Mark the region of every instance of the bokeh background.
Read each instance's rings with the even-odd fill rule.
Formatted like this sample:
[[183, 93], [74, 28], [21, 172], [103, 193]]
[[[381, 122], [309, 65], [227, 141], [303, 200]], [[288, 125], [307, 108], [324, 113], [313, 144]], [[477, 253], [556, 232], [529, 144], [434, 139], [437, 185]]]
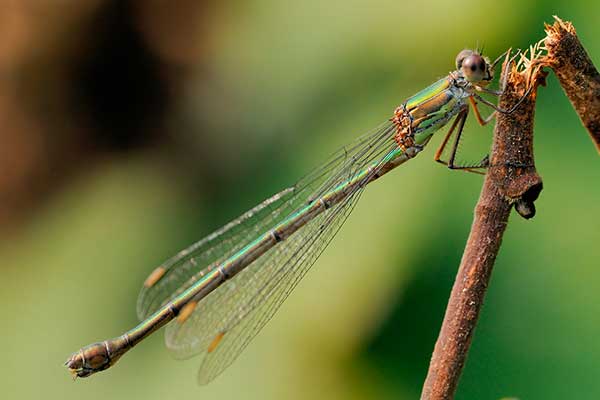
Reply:
[[[432, 162], [433, 148], [369, 188], [343, 229], [276, 316], [232, 366], [208, 387], [196, 386], [197, 360], [175, 361], [162, 344], [162, 332], [154, 335], [121, 360], [115, 368], [85, 380], [72, 382], [62, 362], [82, 345], [117, 335], [136, 324], [135, 301], [142, 281], [156, 265], [283, 187], [290, 184], [340, 146], [383, 121], [402, 100], [450, 71], [457, 51], [480, 44], [493, 57], [509, 47], [526, 47], [543, 37], [543, 22], [551, 22], [553, 13], [573, 22], [596, 65], [600, 65], [600, 2], [590, 1], [345, 1], [67, 0], [3, 0], [0, 10], [0, 230], [1, 314], [0, 398], [9, 399], [418, 399], [483, 178], [448, 170]], [[536, 119], [536, 158], [545, 186], [533, 221], [511, 217], [457, 399], [495, 399], [512, 396], [522, 399], [600, 399], [600, 246], [600, 158], [553, 76], [540, 91]], [[467, 137], [491, 142], [492, 127], [480, 128], [470, 120]]]

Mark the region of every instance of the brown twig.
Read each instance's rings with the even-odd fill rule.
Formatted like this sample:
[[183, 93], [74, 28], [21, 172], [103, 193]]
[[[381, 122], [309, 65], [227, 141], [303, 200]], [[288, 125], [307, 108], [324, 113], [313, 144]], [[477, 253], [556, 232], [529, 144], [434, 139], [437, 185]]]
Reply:
[[555, 24], [546, 26], [546, 32], [545, 45], [549, 53], [542, 62], [552, 68], [565, 92], [593, 140], [600, 153], [600, 75], [577, 37], [575, 29], [570, 22], [566, 22], [555, 16]]
[[531, 218], [535, 212], [533, 204], [542, 189], [542, 181], [535, 169], [533, 154], [533, 120], [537, 86], [544, 81], [545, 73], [527, 59], [526, 71], [519, 72], [514, 65], [504, 65], [502, 69], [511, 68], [505, 90], [499, 101], [499, 107], [509, 110], [525, 93], [528, 85], [534, 85], [534, 89], [514, 113], [508, 114], [498, 114], [490, 162], [493, 167], [488, 172], [475, 212], [473, 224], [451, 294], [442, 326], [432, 357], [428, 373], [421, 396], [422, 400], [440, 400], [453, 398], [464, 365], [495, 261], [512, 206], [525, 218]]

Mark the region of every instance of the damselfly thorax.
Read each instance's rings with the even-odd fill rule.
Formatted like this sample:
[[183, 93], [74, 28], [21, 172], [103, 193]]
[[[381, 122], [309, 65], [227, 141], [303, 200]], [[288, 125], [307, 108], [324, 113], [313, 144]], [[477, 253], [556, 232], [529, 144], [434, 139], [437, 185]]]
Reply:
[[465, 105], [464, 99], [469, 96], [464, 87], [460, 86], [455, 76], [452, 74], [439, 80], [427, 88], [408, 99], [394, 111], [394, 115], [391, 119], [397, 129], [394, 138], [400, 148], [404, 149], [418, 145], [422, 145], [435, 132], [448, 123]]

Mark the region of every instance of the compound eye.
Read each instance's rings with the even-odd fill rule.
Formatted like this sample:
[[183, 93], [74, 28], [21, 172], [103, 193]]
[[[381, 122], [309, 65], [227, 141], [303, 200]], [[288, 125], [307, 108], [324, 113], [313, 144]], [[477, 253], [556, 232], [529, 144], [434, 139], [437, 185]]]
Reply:
[[470, 82], [480, 82], [485, 78], [486, 74], [486, 63], [483, 57], [479, 54], [473, 53], [463, 59], [461, 64], [459, 68], [462, 72], [465, 78]]
[[460, 52], [457, 56], [455, 61], [456, 63], [456, 68], [457, 70], [461, 69], [463, 63], [465, 59], [475, 54], [473, 50], [465, 49]]

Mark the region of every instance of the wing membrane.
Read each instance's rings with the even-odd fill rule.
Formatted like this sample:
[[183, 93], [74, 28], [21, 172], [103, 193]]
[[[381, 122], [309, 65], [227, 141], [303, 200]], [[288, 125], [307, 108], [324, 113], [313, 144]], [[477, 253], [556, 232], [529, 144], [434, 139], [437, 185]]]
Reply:
[[[210, 381], [230, 365], [251, 340], [270, 319], [332, 239], [348, 216], [359, 198], [365, 185], [357, 186], [341, 201], [315, 217], [289, 238], [275, 246], [232, 278], [224, 283], [199, 302], [194, 311], [183, 323], [175, 322], [168, 325], [166, 331], [166, 345], [180, 359], [200, 354], [204, 355], [198, 377], [201, 384]], [[306, 176], [295, 185], [277, 194], [177, 255], [163, 264], [164, 274], [155, 284], [143, 289], [138, 300], [138, 316], [145, 318], [183, 291], [215, 267], [298, 210], [356, 176], [367, 168], [372, 168], [370, 174], [376, 174], [396, 146], [393, 140], [393, 125], [386, 123], [335, 153], [321, 166]]]
[[221, 261], [226, 259], [260, 236], [269, 228], [289, 215], [312, 199], [319, 197], [343, 180], [345, 175], [350, 175], [356, 168], [365, 163], [364, 159], [369, 149], [373, 149], [385, 142], [390, 136], [391, 126], [387, 122], [359, 138], [349, 145], [343, 147], [329, 157], [327, 161], [300, 180], [295, 185], [280, 192], [240, 216], [223, 227], [190, 246], [162, 264], [164, 273], [160, 279], [150, 287], [143, 287], [138, 297], [137, 312], [139, 320], [147, 318], [170, 300], [186, 289], [217, 265]]
[[[247, 345], [270, 319], [333, 238], [354, 207], [364, 187], [359, 185], [343, 201], [311, 220], [302, 230], [268, 252], [229, 281], [222, 285], [200, 302], [191, 317], [182, 324], [172, 324], [167, 327], [166, 336], [167, 346], [179, 357], [184, 358], [199, 354], [204, 355], [198, 377], [199, 383], [207, 383], [229, 366]], [[367, 159], [384, 159], [383, 155], [393, 146], [387, 145], [368, 153]], [[347, 179], [363, 169], [357, 168], [353, 172], [340, 174]]]
[[[282, 304], [333, 238], [351, 211], [359, 194], [355, 194], [352, 198], [337, 206], [336, 210], [330, 215], [322, 215], [310, 222], [306, 232], [302, 232], [303, 237], [299, 237], [277, 255], [285, 259], [281, 268], [275, 271], [266, 284], [256, 290], [254, 295], [242, 309], [232, 315], [226, 320], [222, 334], [222, 340], [212, 352], [207, 352], [198, 374], [198, 381], [202, 384], [208, 383], [230, 365], [273, 316]], [[275, 255], [268, 262], [279, 264]]]

